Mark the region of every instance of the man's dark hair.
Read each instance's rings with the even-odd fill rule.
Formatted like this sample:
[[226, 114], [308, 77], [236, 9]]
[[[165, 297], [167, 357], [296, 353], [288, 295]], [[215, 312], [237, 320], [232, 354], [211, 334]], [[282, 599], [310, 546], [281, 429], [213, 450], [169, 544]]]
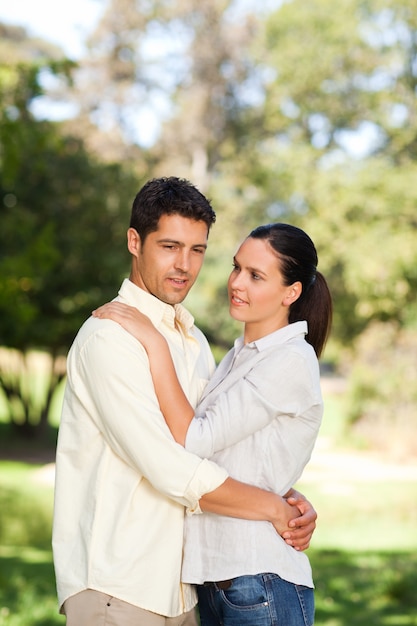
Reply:
[[140, 189], [133, 202], [131, 215], [130, 226], [138, 232], [142, 243], [144, 242], [148, 234], [157, 230], [159, 220], [162, 215], [169, 215], [176, 214], [197, 221], [202, 221], [206, 223], [208, 231], [216, 219], [216, 215], [208, 199], [188, 180], [175, 177], [164, 177], [150, 180]]

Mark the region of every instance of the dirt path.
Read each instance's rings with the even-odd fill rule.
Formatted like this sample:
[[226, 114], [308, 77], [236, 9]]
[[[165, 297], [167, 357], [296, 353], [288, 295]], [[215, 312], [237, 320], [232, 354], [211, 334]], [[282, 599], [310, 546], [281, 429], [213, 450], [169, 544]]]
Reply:
[[384, 458], [382, 454], [349, 450], [334, 450], [330, 439], [319, 438], [311, 459], [304, 472], [302, 479], [304, 483], [315, 483], [325, 481], [337, 482], [341, 483], [346, 482], [362, 481], [373, 482], [390, 480], [399, 481], [417, 481], [417, 460], [406, 463], [393, 462]]

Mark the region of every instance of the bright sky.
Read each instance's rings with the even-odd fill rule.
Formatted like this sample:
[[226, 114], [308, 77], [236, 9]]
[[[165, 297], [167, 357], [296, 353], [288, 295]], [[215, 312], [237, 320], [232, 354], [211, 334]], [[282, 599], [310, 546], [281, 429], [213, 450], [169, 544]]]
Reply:
[[82, 42], [91, 31], [99, 16], [103, 10], [104, 0], [0, 0], [0, 21], [25, 27], [30, 35], [38, 36], [58, 44], [63, 48], [66, 54], [72, 58], [78, 58], [82, 52]]
[[[31, 36], [39, 36], [46, 40], [59, 44], [66, 54], [73, 59], [81, 57], [83, 53], [83, 42], [94, 27], [106, 4], [106, 0], [0, 0], [0, 22], [23, 26]], [[159, 126], [158, 118], [154, 109], [144, 108], [140, 113], [140, 130], [138, 130], [138, 138], [144, 145], [152, 143]], [[51, 104], [42, 102], [36, 104], [41, 108], [35, 109], [41, 118], [45, 115], [50, 119], [61, 119], [71, 114], [64, 105], [60, 107], [55, 104], [51, 108]]]

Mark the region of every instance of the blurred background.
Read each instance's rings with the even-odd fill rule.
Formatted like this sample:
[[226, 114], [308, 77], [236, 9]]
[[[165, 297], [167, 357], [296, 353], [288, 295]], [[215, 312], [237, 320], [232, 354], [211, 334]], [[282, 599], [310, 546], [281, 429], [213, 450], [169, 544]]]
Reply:
[[217, 213], [202, 274], [186, 301], [219, 360], [241, 330], [229, 319], [225, 286], [236, 247], [255, 225], [273, 221], [289, 222], [307, 230], [317, 246], [320, 271], [327, 277], [334, 299], [334, 328], [322, 361], [322, 381], [326, 404], [324, 422], [318, 445], [299, 485], [319, 511], [319, 523], [309, 554], [315, 571], [318, 625], [417, 625], [417, 296], [417, 6], [415, 0], [263, 0], [73, 0], [69, 2], [19, 0], [0, 6], [0, 626], [50, 626], [63, 623], [57, 613], [50, 543], [54, 451], [65, 377], [65, 356], [80, 325], [95, 307], [112, 298], [131, 267], [125, 239], [133, 197], [148, 178], [173, 175], [188, 178], [210, 198]]

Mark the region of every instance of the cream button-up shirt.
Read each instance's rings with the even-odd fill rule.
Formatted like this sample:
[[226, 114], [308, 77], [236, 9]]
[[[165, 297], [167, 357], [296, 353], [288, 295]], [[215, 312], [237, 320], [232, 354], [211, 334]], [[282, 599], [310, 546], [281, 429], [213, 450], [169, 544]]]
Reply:
[[[137, 340], [114, 321], [89, 318], [81, 328], [69, 352], [67, 366], [67, 380], [57, 447], [55, 500], [53, 530], [53, 549], [59, 603], [61, 607], [68, 597], [88, 588], [103, 592], [144, 609], [167, 616], [177, 616], [196, 604], [195, 590], [180, 581], [185, 506], [189, 514], [201, 512], [198, 503], [201, 496], [221, 485], [228, 476], [225, 470], [188, 452], [174, 441], [159, 409], [145, 350]], [[163, 303], [125, 279], [117, 299], [136, 307], [149, 316], [168, 341], [179, 379], [191, 403], [196, 404], [214, 368], [213, 358], [204, 336], [194, 325], [192, 316], [179, 304], [174, 307]]]

